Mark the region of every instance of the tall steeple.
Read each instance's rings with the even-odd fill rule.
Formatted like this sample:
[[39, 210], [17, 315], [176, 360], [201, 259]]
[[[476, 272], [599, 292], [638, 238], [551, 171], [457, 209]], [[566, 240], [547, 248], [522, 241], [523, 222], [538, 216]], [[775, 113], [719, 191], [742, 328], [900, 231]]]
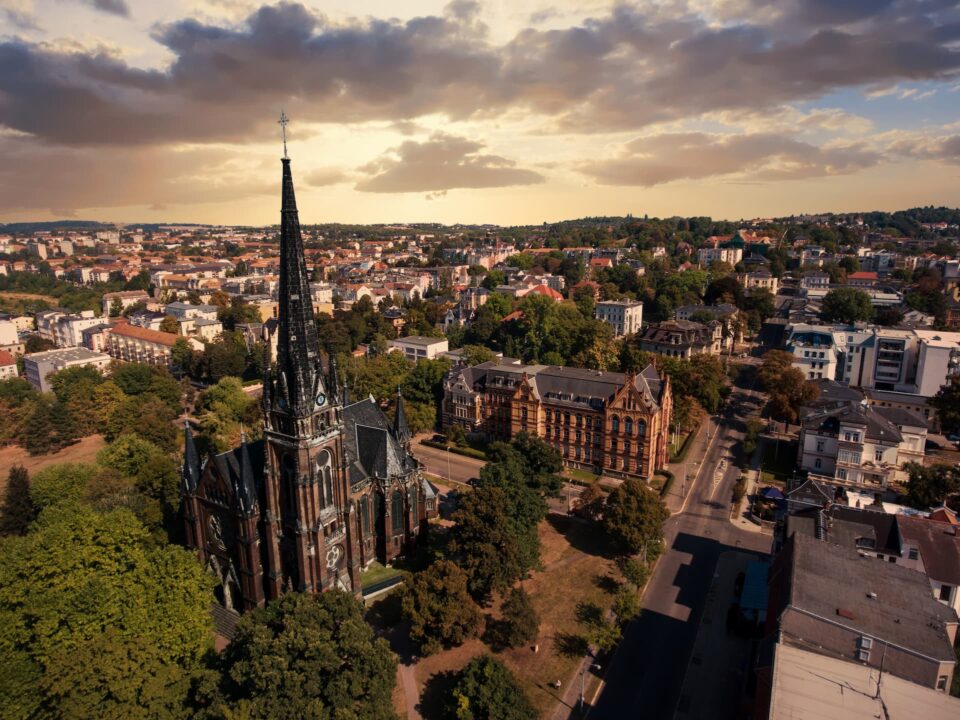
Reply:
[[281, 158], [283, 171], [280, 244], [279, 325], [277, 373], [279, 379], [276, 400], [279, 407], [298, 417], [305, 417], [320, 403], [319, 397], [325, 400], [317, 334], [307, 271], [289, 158]]

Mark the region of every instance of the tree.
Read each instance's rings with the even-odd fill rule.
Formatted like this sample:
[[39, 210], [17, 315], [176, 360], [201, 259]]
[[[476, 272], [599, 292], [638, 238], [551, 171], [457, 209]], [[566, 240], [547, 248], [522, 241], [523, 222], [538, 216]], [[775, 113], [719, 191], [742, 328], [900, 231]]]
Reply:
[[206, 345], [203, 355], [203, 363], [205, 376], [216, 382], [225, 377], [230, 376], [239, 377], [243, 376], [247, 363], [248, 352], [245, 341], [239, 332], [225, 332], [215, 341]]
[[799, 416], [800, 409], [814, 401], [819, 393], [817, 386], [805, 379], [801, 371], [792, 366], [793, 356], [785, 351], [771, 350], [765, 354], [758, 372], [758, 376], [769, 395], [769, 410], [773, 417], [784, 422], [795, 422]]
[[164, 368], [138, 363], [113, 364], [109, 379], [128, 396], [135, 396], [152, 395], [159, 399], [171, 409], [178, 412], [180, 410], [181, 388], [176, 379]]
[[197, 360], [195, 356], [195, 352], [186, 339], [182, 337], [178, 337], [171, 349], [171, 362], [174, 368], [178, 369], [182, 373], [191, 375], [195, 373], [196, 369]]
[[517, 648], [533, 642], [538, 635], [540, 620], [528, 594], [521, 588], [517, 587], [510, 590], [500, 607], [503, 618], [500, 628], [499, 638], [503, 646]]
[[29, 476], [25, 468], [21, 465], [15, 465], [10, 468], [7, 481], [3, 495], [3, 503], [0, 507], [0, 535], [25, 535], [30, 524], [35, 518], [37, 512], [30, 494]]
[[612, 609], [618, 623], [623, 626], [639, 614], [641, 608], [640, 599], [637, 590], [629, 585], [624, 585], [619, 588], [615, 594]]
[[467, 365], [471, 366], [495, 360], [497, 356], [490, 349], [481, 345], [464, 345], [462, 348], [464, 361]]
[[457, 680], [451, 691], [449, 706], [446, 710], [445, 717], [457, 720], [534, 720], [536, 713], [514, 676], [504, 664], [490, 655], [485, 654], [474, 658], [458, 673]]
[[179, 324], [176, 317], [168, 314], [164, 318], [161, 322], [159, 328], [161, 332], [173, 334], [179, 334]]
[[875, 307], [873, 321], [880, 325], [889, 326], [896, 326], [903, 322], [904, 318], [904, 313], [899, 307], [893, 306]]
[[937, 417], [944, 432], [952, 434], [960, 432], [960, 378], [952, 377], [949, 383], [943, 385], [933, 397], [929, 399], [929, 403], [936, 411]]
[[608, 496], [603, 520], [605, 529], [616, 547], [625, 554], [635, 555], [642, 554], [642, 558], [649, 561], [656, 558], [662, 550], [663, 532], [663, 525], [670, 513], [659, 496], [635, 477], [625, 481]]
[[154, 444], [136, 435], [124, 434], [97, 454], [97, 463], [104, 468], [110, 468], [131, 479], [137, 491], [156, 504], [156, 511], [145, 510], [141, 517], [148, 526], [158, 525], [162, 519], [171, 519], [179, 506], [179, 473], [176, 464], [170, 455]]
[[0, 649], [6, 670], [0, 674], [0, 694], [4, 696], [5, 712], [13, 717], [187, 717], [185, 703], [193, 679], [211, 645], [211, 579], [190, 551], [171, 546], [157, 546], [149, 542], [147, 533], [132, 514], [122, 509], [103, 514], [70, 500], [43, 509], [27, 536], [7, 538], [0, 545]]
[[461, 645], [466, 639], [477, 636], [482, 620], [481, 613], [467, 591], [467, 575], [454, 563], [448, 560], [438, 560], [426, 569], [406, 579], [401, 602], [403, 615], [411, 622], [410, 637], [418, 646], [423, 655], [433, 654], [442, 648]]
[[602, 514], [606, 498], [606, 495], [597, 483], [588, 486], [580, 494], [577, 508], [580, 515], [591, 520], [597, 520]]
[[744, 292], [742, 286], [734, 275], [725, 275], [712, 280], [708, 286], [704, 294], [704, 303], [707, 305], [713, 305], [719, 303], [730, 303], [735, 305], [739, 308], [743, 306], [744, 300]]
[[129, 433], [135, 434], [169, 452], [176, 448], [177, 432], [173, 422], [178, 415], [154, 395], [146, 395], [137, 397], [128, 397], [120, 403], [106, 423], [105, 436], [108, 441], [112, 442], [124, 434]]
[[111, 302], [109, 309], [109, 317], [113, 318], [118, 317], [122, 314], [123, 310], [123, 305], [121, 301], [117, 296]]
[[212, 702], [218, 712], [227, 717], [264, 718], [363, 718], [388, 720], [395, 717], [391, 700], [396, 678], [396, 662], [385, 639], [375, 637], [371, 627], [364, 621], [362, 605], [349, 594], [337, 589], [317, 595], [289, 593], [264, 607], [245, 614], [238, 623], [235, 636], [223, 656], [219, 696]]
[[960, 470], [953, 466], [945, 464], [926, 466], [916, 463], [908, 463], [905, 467], [910, 475], [907, 484], [906, 502], [912, 507], [924, 510], [944, 504], [953, 496], [960, 493]]
[[826, 322], [840, 322], [848, 324], [852, 324], [858, 321], [869, 321], [873, 315], [873, 306], [869, 295], [863, 291], [852, 287], [841, 287], [828, 292], [822, 299], [820, 317]]

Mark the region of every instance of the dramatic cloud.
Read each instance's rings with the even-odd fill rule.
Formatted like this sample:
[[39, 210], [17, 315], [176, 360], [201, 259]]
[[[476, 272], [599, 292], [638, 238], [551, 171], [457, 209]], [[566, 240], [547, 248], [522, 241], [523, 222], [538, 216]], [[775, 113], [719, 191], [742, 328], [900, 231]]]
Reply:
[[852, 173], [871, 166], [880, 161], [882, 155], [863, 146], [820, 147], [776, 134], [730, 135], [713, 135], [701, 133], [673, 133], [639, 138], [627, 144], [618, 157], [586, 163], [581, 166], [581, 171], [601, 184], [616, 185], [652, 186], [677, 180], [736, 175], [746, 180], [783, 180]]
[[88, 5], [100, 11], [124, 17], [128, 17], [130, 13], [129, 8], [125, 0], [82, 0], [84, 4]]
[[423, 142], [407, 141], [359, 170], [372, 176], [356, 184], [356, 190], [383, 193], [428, 192], [436, 193], [459, 188], [484, 188], [536, 184], [544, 181], [544, 177], [533, 171], [514, 167], [515, 163], [502, 157], [478, 153], [484, 145], [459, 137], [438, 133]]
[[[668, 16], [662, 7], [645, 10], [621, 6], [604, 16], [562, 30], [525, 29], [504, 45], [493, 43], [473, 1], [457, 0], [440, 16], [395, 20], [357, 20], [334, 24], [297, 3], [260, 7], [244, 23], [227, 26], [187, 19], [158, 29], [154, 37], [174, 58], [167, 68], [143, 71], [102, 53], [55, 51], [46, 46], [13, 40], [0, 44], [0, 123], [54, 142], [73, 144], [149, 144], [167, 141], [249, 140], [272, 131], [259, 110], [284, 106], [300, 120], [335, 123], [412, 119], [437, 113], [455, 120], [496, 116], [511, 108], [545, 116], [558, 130], [584, 132], [629, 129], [726, 110], [760, 110], [825, 95], [841, 88], [951, 79], [960, 71], [960, 20], [955, 3], [944, 0], [792, 0], [773, 12], [760, 0], [721, 4], [730, 14], [724, 23], [688, 10]], [[119, 12], [123, 0], [90, 0]]]

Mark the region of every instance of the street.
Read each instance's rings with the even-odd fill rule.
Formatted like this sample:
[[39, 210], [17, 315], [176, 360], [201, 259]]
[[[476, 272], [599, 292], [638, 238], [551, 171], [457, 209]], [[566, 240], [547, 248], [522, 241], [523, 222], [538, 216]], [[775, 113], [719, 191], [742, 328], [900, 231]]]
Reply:
[[485, 464], [483, 461], [428, 446], [421, 443], [420, 439], [429, 437], [429, 435], [424, 435], [415, 439], [412, 450], [415, 456], [423, 465], [427, 473], [447, 481], [466, 483], [470, 478], [479, 476], [480, 470]]
[[[759, 395], [743, 382], [750, 372], [741, 374], [741, 386], [734, 387], [724, 416], [710, 418], [706, 432], [691, 451], [690, 471], [685, 497], [672, 493], [668, 501], [673, 514], [665, 525], [666, 549], [646, 589], [643, 613], [626, 628], [621, 643], [604, 674], [605, 683], [596, 705], [588, 715], [594, 720], [621, 718], [673, 718], [682, 700], [680, 694], [702, 611], [719, 556], [728, 549], [768, 553], [771, 536], [739, 529], [729, 521], [729, 503], [733, 484], [741, 470], [733, 464], [733, 454], [744, 435], [744, 416], [756, 405]], [[711, 718], [731, 717], [737, 708], [712, 708]], [[682, 494], [682, 478], [678, 477], [679, 490]]]

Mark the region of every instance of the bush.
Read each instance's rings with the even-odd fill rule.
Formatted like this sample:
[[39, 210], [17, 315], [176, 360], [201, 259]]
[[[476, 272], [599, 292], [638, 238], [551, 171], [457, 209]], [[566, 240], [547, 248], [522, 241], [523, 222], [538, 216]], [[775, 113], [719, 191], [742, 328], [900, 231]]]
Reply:
[[745, 476], [741, 476], [734, 484], [732, 492], [732, 503], [737, 506], [742, 500], [746, 493], [747, 479]]

